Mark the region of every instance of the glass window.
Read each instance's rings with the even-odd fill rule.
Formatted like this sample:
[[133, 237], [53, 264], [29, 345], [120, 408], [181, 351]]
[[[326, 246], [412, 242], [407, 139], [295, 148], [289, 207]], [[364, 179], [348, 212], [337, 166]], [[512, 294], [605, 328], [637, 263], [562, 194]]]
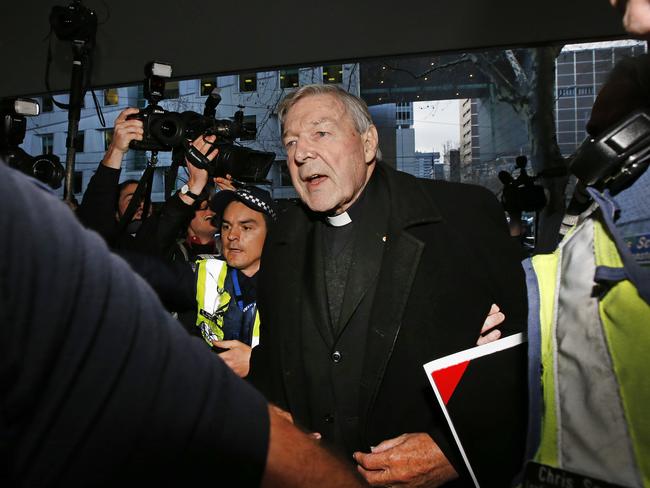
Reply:
[[205, 78], [200, 80], [200, 92], [201, 96], [208, 96], [216, 86], [216, 82], [215, 78]]
[[239, 75], [239, 88], [240, 92], [252, 92], [257, 90], [257, 73], [245, 73]]
[[119, 95], [118, 90], [119, 89], [115, 88], [104, 89], [104, 104], [105, 106], [116, 105], [119, 103]]
[[343, 72], [342, 65], [331, 65], [329, 66], [323, 66], [323, 84], [342, 83], [343, 77]]
[[85, 131], [79, 131], [76, 138], [75, 139], [74, 143], [75, 151], [78, 152], [84, 152], [85, 138]]
[[277, 160], [275, 164], [279, 167], [280, 181], [280, 186], [292, 186], [291, 177], [288, 168], [286, 160]]
[[109, 129], [103, 130], [104, 148], [104, 150], [108, 150], [113, 138], [114, 129], [110, 128], [112, 129]]
[[41, 136], [42, 150], [42, 154], [53, 154], [54, 136], [54, 135], [50, 133], [48, 134], [42, 134]]
[[179, 98], [180, 94], [179, 89], [179, 81], [167, 81], [165, 85], [165, 99], [175, 99]]
[[245, 115], [243, 119], [243, 125], [246, 130], [244, 134], [239, 139], [243, 141], [250, 140], [255, 140], [257, 134], [256, 119], [256, 115]]
[[280, 87], [284, 89], [285, 88], [291, 88], [299, 86], [299, 69], [290, 69], [288, 70], [282, 70], [278, 73], [280, 73]]
[[148, 103], [144, 96], [144, 87], [142, 84], [138, 85], [137, 86], [137, 99], [136, 103], [138, 108], [142, 109], [146, 107]]
[[142, 169], [146, 168], [147, 165], [147, 161], [146, 152], [142, 151], [132, 151], [133, 157], [133, 169]]

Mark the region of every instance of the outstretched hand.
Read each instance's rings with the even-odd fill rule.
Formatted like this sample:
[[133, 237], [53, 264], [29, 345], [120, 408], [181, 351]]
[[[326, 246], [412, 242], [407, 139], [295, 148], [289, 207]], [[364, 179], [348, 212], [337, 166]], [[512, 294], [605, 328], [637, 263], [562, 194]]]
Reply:
[[370, 453], [355, 452], [353, 456], [358, 464], [357, 468], [359, 472], [371, 486], [390, 486], [395, 485], [407, 487], [437, 487], [457, 477], [457, 473], [440, 449], [430, 436], [425, 433], [409, 433], [382, 442], [377, 446], [372, 448]]

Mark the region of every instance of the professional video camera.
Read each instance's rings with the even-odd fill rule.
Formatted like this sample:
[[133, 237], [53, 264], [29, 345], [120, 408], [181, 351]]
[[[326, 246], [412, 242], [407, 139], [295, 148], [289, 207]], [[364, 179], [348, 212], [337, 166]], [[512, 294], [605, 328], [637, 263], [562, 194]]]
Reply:
[[[237, 180], [248, 183], [263, 182], [275, 158], [275, 153], [257, 151], [234, 144], [235, 140], [245, 136], [255, 136], [255, 128], [249, 128], [243, 122], [244, 115], [241, 110], [236, 112], [233, 119], [215, 119], [216, 107], [220, 101], [220, 96], [214, 92], [206, 102], [206, 108], [203, 115], [192, 111], [178, 112], [167, 111], [158, 104], [164, 97], [165, 79], [171, 77], [171, 66], [161, 63], [148, 63], [145, 69], [144, 96], [149, 102], [147, 107], [136, 114], [129, 115], [126, 119], [135, 119], [143, 121], [144, 131], [143, 140], [130, 142], [131, 149], [149, 151], [170, 151], [176, 148], [183, 148], [186, 156], [190, 163], [209, 172], [211, 176], [224, 176], [228, 174]], [[192, 146], [190, 142], [201, 136], [216, 135], [216, 140], [212, 147], [218, 151], [212, 162]]]
[[82, 5], [81, 0], [75, 0], [67, 6], [54, 6], [51, 11], [49, 20], [52, 29], [60, 40], [65, 41], [79, 41], [90, 42], [94, 41], [97, 28], [97, 18], [94, 11]]
[[593, 186], [601, 190], [606, 188], [616, 193], [630, 184], [647, 169], [650, 163], [650, 114], [646, 111], [636, 111], [598, 137], [586, 139], [576, 151], [569, 162], [570, 171], [586, 186]]
[[0, 115], [2, 122], [0, 128], [0, 156], [9, 166], [17, 169], [47, 184], [54, 189], [60, 188], [64, 173], [64, 169], [58, 157], [52, 154], [45, 154], [33, 157], [28, 154], [19, 146], [24, 140], [26, 129], [26, 117], [40, 114], [40, 107], [35, 100], [23, 98], [12, 98], [0, 101]]
[[503, 184], [502, 199], [502, 203], [505, 210], [511, 213], [527, 211], [534, 212], [541, 210], [546, 204], [546, 199], [543, 187], [539, 186], [534, 183], [536, 177], [528, 175], [526, 171], [527, 160], [526, 156], [517, 156], [515, 165], [519, 170], [519, 174], [515, 179], [511, 173], [504, 171], [499, 172], [498, 177]]

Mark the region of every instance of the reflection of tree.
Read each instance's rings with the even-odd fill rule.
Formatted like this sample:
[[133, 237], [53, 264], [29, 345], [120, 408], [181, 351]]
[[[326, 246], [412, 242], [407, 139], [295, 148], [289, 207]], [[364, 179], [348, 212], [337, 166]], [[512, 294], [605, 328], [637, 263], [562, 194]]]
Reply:
[[[362, 84], [362, 92], [368, 104], [415, 101], [455, 98], [478, 99], [490, 98], [510, 105], [526, 127], [530, 159], [535, 173], [549, 174], [566, 173], [566, 163], [561, 155], [555, 133], [555, 60], [562, 46], [548, 46], [533, 49], [499, 50], [461, 54], [447, 54], [433, 57], [419, 56], [415, 58], [393, 58], [362, 64], [362, 79], [377, 82]], [[540, 217], [539, 239], [540, 249], [546, 250], [554, 244], [556, 232], [564, 210], [564, 193], [567, 177], [542, 178], [542, 182], [549, 191], [551, 201]], [[512, 163], [506, 162], [517, 154], [492, 155], [487, 162], [464, 164], [461, 170], [465, 178], [493, 189], [501, 189], [496, 176], [501, 169], [512, 170]]]
[[[492, 92], [498, 100], [508, 103], [527, 125], [527, 131], [530, 149], [530, 157], [534, 173], [551, 174], [566, 174], [566, 162], [560, 152], [556, 137], [554, 104], [555, 90], [555, 61], [562, 46], [548, 46], [539, 48], [497, 51], [467, 55], [478, 68], [492, 83], [494, 88]], [[558, 228], [563, 214], [565, 201], [564, 194], [567, 177], [558, 177], [542, 178], [542, 183], [549, 191], [549, 203], [540, 216], [540, 223], [538, 239], [538, 250], [548, 250], [554, 246]]]

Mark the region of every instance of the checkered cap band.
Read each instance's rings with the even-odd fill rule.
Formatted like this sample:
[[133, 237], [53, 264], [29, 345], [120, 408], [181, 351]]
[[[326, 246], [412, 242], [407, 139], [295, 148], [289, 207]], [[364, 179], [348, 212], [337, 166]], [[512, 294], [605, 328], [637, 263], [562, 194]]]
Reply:
[[239, 198], [245, 200], [254, 206], [258, 208], [264, 213], [268, 214], [274, 221], [277, 216], [275, 211], [270, 205], [254, 195], [246, 189], [238, 189], [236, 192]]

